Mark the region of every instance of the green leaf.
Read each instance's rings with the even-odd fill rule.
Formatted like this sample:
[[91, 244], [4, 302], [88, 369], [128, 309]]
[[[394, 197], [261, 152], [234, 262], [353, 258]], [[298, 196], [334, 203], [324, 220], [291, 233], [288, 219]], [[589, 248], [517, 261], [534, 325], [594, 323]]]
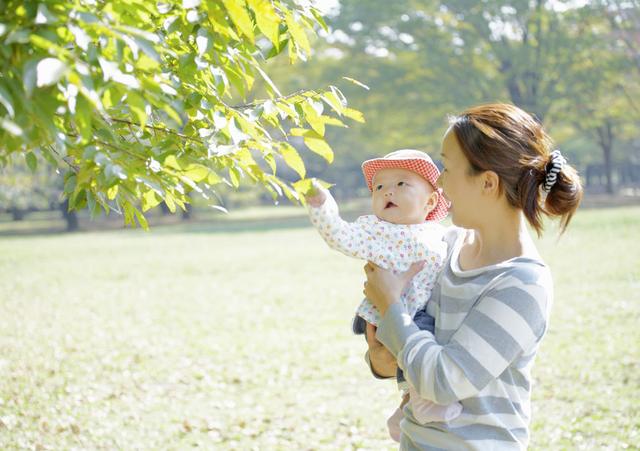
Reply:
[[153, 59], [149, 57], [145, 54], [141, 54], [138, 59], [135, 65], [139, 69], [143, 71], [153, 71], [158, 69], [161, 67], [160, 64]]
[[293, 13], [289, 9], [285, 13], [285, 19], [289, 32], [291, 35], [297, 46], [301, 48], [307, 55], [311, 55], [311, 50], [307, 35], [303, 27], [296, 20]]
[[367, 90], [370, 90], [369, 86], [368, 86], [357, 80], [349, 77], [343, 76], [342, 78], [350, 82]]
[[25, 155], [25, 159], [28, 166], [30, 170], [34, 173], [36, 172], [37, 166], [37, 161], [36, 157], [33, 152], [29, 152]]
[[114, 200], [116, 197], [118, 193], [118, 185], [115, 185], [113, 186], [107, 190], [107, 198], [110, 200]]
[[174, 155], [168, 155], [165, 159], [163, 163], [166, 166], [174, 169], [181, 170], [182, 170], [182, 167]]
[[37, 73], [36, 68], [38, 63], [38, 59], [32, 59], [24, 63], [23, 83], [27, 97], [30, 97], [36, 85], [36, 81]]
[[158, 205], [162, 202], [162, 198], [156, 194], [154, 190], [149, 190], [143, 193], [141, 201], [143, 212], [145, 212], [152, 208], [156, 207]]
[[184, 175], [192, 180], [197, 183], [203, 180], [208, 177], [210, 170], [207, 166], [202, 165], [198, 164], [190, 164], [185, 170]]
[[1, 83], [0, 86], [0, 102], [5, 108], [12, 119], [15, 115], [15, 111], [13, 105], [13, 100], [9, 92], [5, 88]]
[[325, 32], [329, 32], [329, 29], [326, 23], [323, 18], [320, 14], [318, 10], [315, 8], [311, 8], [311, 12], [314, 17], [316, 20], [318, 22]]
[[319, 135], [324, 136], [325, 132], [325, 127], [324, 123], [316, 111], [313, 107], [309, 102], [306, 101], [301, 103], [301, 107], [305, 115], [305, 119], [309, 124]]
[[76, 186], [76, 176], [74, 175], [69, 175], [65, 180], [64, 185], [63, 192], [68, 195], [74, 191]]
[[173, 195], [171, 193], [167, 192], [164, 199], [165, 203], [172, 214], [176, 212], [176, 207], [174, 199], [175, 199]]
[[139, 224], [145, 231], [149, 231], [149, 228], [148, 223], [143, 213], [141, 212], [136, 208], [134, 208], [134, 213], [137, 220]]
[[140, 37], [133, 37], [135, 42], [149, 58], [159, 64], [161, 63], [161, 59], [152, 42], [144, 38]]
[[233, 22], [241, 33], [248, 37], [252, 44], [255, 40], [253, 29], [253, 24], [246, 8], [245, 0], [221, 0]]
[[322, 120], [325, 125], [330, 125], [337, 126], [345, 128], [349, 127], [348, 126], [338, 119], [333, 117], [323, 115], [318, 119]]
[[264, 161], [268, 164], [271, 169], [273, 174], [275, 175], [276, 173], [277, 165], [276, 167], [276, 162], [272, 154], [268, 153], [263, 156]]
[[89, 102], [85, 97], [82, 96], [77, 98], [76, 113], [74, 116], [75, 123], [82, 137], [84, 142], [90, 141], [93, 135], [92, 126], [92, 107]]
[[328, 163], [332, 163], [334, 158], [333, 151], [323, 138], [321, 135], [312, 130], [296, 129], [291, 129], [290, 131], [293, 136], [302, 136], [307, 147], [311, 150], [324, 158]]
[[30, 42], [30, 38], [31, 32], [27, 29], [16, 29], [11, 31], [4, 42], [5, 45], [16, 43], [25, 44]]
[[125, 224], [127, 224], [133, 226], [135, 225], [134, 220], [134, 208], [131, 204], [127, 202], [123, 202], [122, 206], [122, 210], [124, 215]]
[[286, 48], [289, 41], [289, 38], [283, 37], [284, 38], [279, 40], [279, 46], [273, 46], [267, 54], [265, 58], [265, 59], [269, 59], [273, 58], [281, 53], [284, 48]]
[[302, 159], [297, 151], [294, 147], [289, 144], [285, 142], [280, 147], [280, 153], [287, 165], [297, 172], [301, 179], [304, 179], [306, 175], [306, 171], [304, 163]]
[[129, 91], [127, 95], [127, 103], [131, 109], [132, 113], [136, 115], [140, 123], [140, 125], [143, 129], [145, 127], [147, 119], [147, 114], [145, 109], [146, 105], [144, 99], [139, 95], [135, 92]]
[[305, 196], [311, 193], [313, 189], [312, 183], [314, 179], [302, 179], [293, 183], [293, 187], [300, 195]]
[[330, 91], [325, 93], [321, 96], [324, 101], [337, 113], [342, 115], [345, 107], [340, 100], [337, 95], [333, 92]]
[[172, 105], [168, 104], [164, 104], [161, 109], [169, 116], [169, 118], [175, 121], [177, 127], [181, 128], [183, 124], [183, 121], [178, 112], [174, 109]]
[[280, 18], [277, 14], [270, 0], [248, 0], [249, 5], [255, 14], [256, 22], [259, 29], [273, 44], [277, 49], [279, 46], [279, 28]]
[[74, 210], [79, 210], [85, 208], [87, 204], [87, 195], [86, 190], [76, 186], [76, 189], [69, 199], [69, 211]]
[[240, 175], [239, 171], [235, 167], [231, 167], [228, 171], [230, 180], [234, 188], [238, 188], [240, 184]]
[[366, 122], [365, 121], [363, 114], [359, 111], [354, 109], [349, 108], [345, 108], [343, 111], [343, 115], [358, 122], [362, 123]]
[[[97, 202], [96, 201], [93, 195], [90, 191], [87, 190], [86, 195], [88, 208], [92, 219], [95, 219], [96, 215], [95, 211]], [[99, 205], [98, 207], [98, 213], [99, 211]]]
[[223, 180], [219, 175], [212, 171], [210, 171], [208, 177], [207, 176], [207, 181], [210, 185], [214, 185], [222, 182]]

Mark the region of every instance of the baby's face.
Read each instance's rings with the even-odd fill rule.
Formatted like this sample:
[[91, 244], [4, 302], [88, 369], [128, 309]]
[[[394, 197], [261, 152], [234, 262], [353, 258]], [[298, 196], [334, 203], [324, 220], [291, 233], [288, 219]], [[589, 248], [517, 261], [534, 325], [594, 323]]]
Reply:
[[423, 223], [427, 215], [435, 206], [437, 202], [437, 194], [429, 182], [419, 175], [411, 171], [403, 169], [390, 168], [380, 170], [374, 175], [372, 183], [372, 205], [373, 213], [379, 218], [388, 222], [398, 224], [416, 224]]

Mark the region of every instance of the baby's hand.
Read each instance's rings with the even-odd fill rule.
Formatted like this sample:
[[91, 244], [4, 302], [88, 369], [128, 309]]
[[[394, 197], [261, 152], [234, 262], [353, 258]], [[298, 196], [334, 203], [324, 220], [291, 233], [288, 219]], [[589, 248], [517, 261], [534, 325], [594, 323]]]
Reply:
[[315, 208], [321, 207], [324, 203], [327, 197], [323, 187], [322, 187], [318, 181], [314, 179], [312, 182], [312, 188], [309, 193], [304, 196], [306, 200], [309, 205]]

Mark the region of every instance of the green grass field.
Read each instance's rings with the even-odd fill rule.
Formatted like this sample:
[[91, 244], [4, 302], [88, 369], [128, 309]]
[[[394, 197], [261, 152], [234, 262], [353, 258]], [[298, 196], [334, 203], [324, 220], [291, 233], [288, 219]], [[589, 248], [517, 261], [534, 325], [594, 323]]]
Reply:
[[[113, 231], [5, 237], [0, 242], [0, 449], [185, 449], [197, 446], [207, 449], [301, 450], [306, 449], [396, 449], [386, 435], [385, 418], [400, 400], [393, 382], [373, 380], [363, 360], [365, 340], [350, 333], [350, 318], [361, 296], [362, 264], [329, 250], [305, 221], [272, 221], [262, 231], [255, 219], [242, 231], [242, 221], [230, 227], [201, 223], [141, 231]], [[538, 244], [553, 272], [557, 291], [551, 325], [534, 369], [534, 415], [531, 450], [638, 449], [640, 434], [640, 207], [579, 211], [567, 234], [558, 241], [554, 229]]]

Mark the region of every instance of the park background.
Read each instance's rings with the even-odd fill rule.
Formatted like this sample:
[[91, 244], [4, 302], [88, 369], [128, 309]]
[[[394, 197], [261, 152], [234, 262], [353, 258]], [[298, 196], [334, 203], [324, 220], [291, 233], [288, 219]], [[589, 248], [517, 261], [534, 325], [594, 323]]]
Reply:
[[[385, 419], [399, 399], [393, 383], [373, 380], [364, 362], [365, 342], [350, 333], [350, 320], [361, 295], [362, 263], [331, 252], [308, 224], [304, 208], [249, 181], [216, 185], [213, 197], [193, 195], [186, 210], [171, 208], [163, 201], [145, 211], [151, 231], [124, 227], [122, 215], [69, 210], [63, 195], [71, 169], [43, 160], [34, 165], [32, 153], [3, 156], [0, 171], [0, 448], [5, 449], [181, 449], [199, 446], [208, 449], [394, 449], [385, 432]], [[437, 158], [448, 115], [482, 102], [505, 101], [521, 106], [542, 121], [569, 162], [581, 172], [586, 197], [565, 236], [550, 222], [538, 246], [554, 274], [556, 297], [550, 328], [534, 370], [534, 411], [531, 449], [637, 449], [640, 442], [640, 243], [640, 7], [636, 1], [361, 1], [319, 2], [327, 27], [309, 35], [311, 52], [293, 66], [287, 53], [267, 60], [262, 67], [283, 94], [334, 85], [354, 110], [346, 127], [327, 128], [324, 137], [334, 152], [310, 152], [301, 136], [288, 139], [304, 161], [304, 174], [296, 158], [276, 156], [277, 175], [288, 183], [315, 176], [329, 182], [346, 218], [368, 213], [368, 193], [359, 169], [362, 161], [399, 148], [418, 148]], [[241, 97], [248, 103], [266, 96], [268, 80], [257, 78]], [[184, 9], [201, 7], [200, 2], [178, 2]]]

